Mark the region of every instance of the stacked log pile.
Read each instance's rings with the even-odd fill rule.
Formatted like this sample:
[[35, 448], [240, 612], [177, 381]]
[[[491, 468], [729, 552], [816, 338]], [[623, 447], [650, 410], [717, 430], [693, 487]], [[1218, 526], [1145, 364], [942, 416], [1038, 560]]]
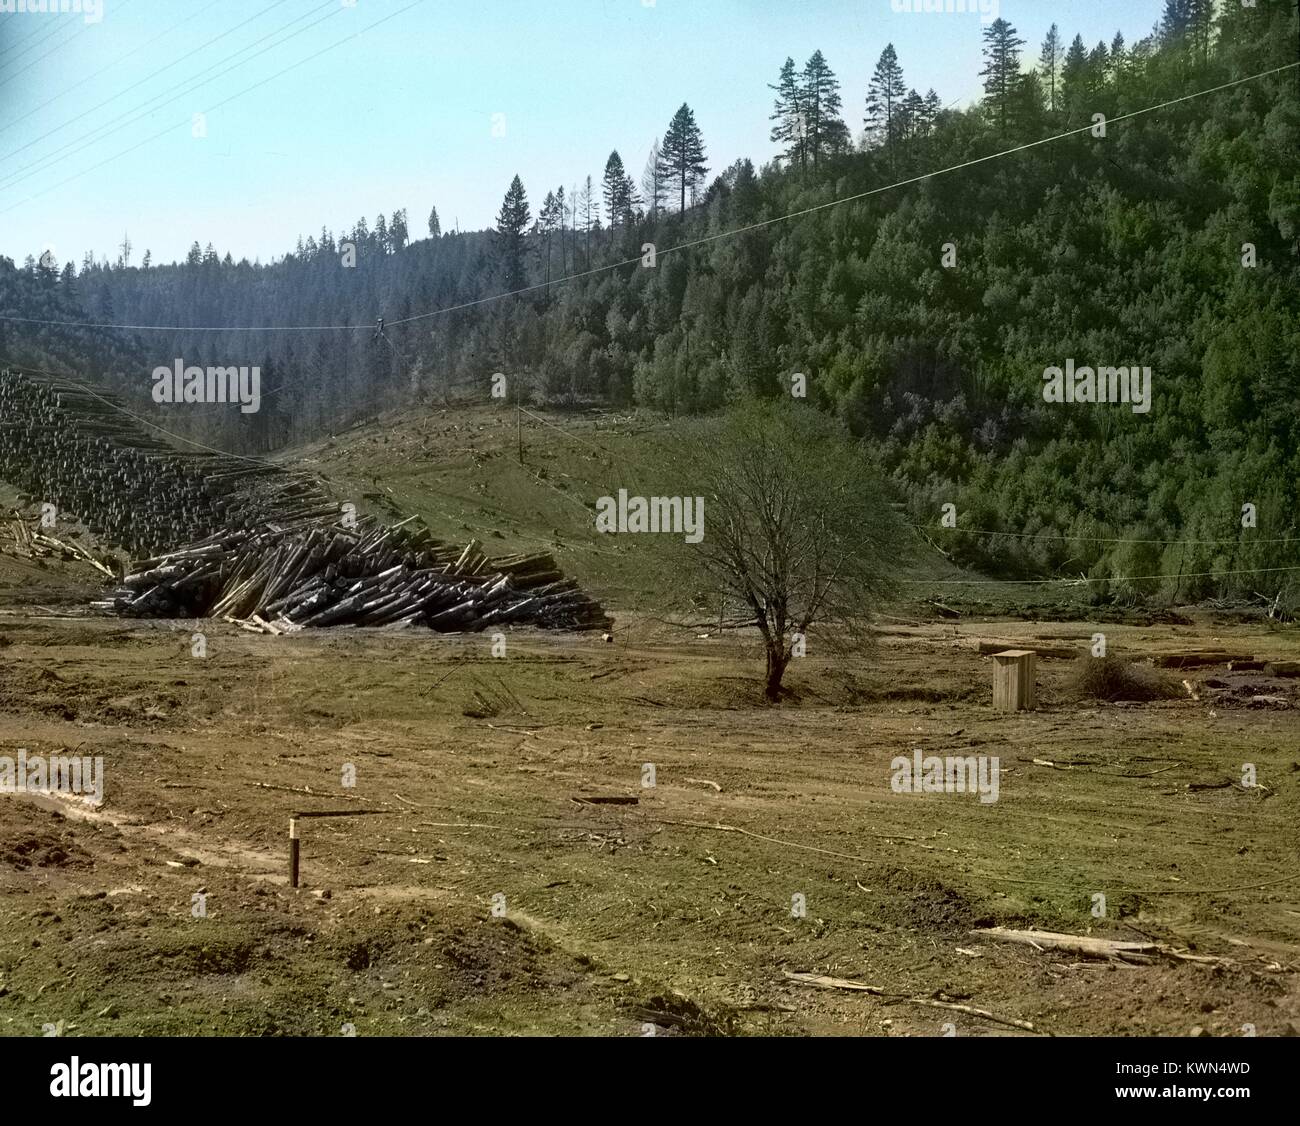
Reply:
[[231, 528], [248, 530], [271, 519], [337, 515], [338, 511], [316, 479], [261, 462], [216, 453], [179, 451], [152, 437], [115, 398], [54, 375], [0, 370], [0, 476], [39, 500], [77, 518], [95, 534], [136, 554], [151, 554]]
[[548, 552], [489, 560], [475, 540], [462, 549], [432, 539], [426, 529], [410, 529], [411, 520], [387, 528], [366, 517], [350, 528], [307, 521], [220, 532], [186, 547], [138, 563], [109, 600], [93, 604], [125, 616], [221, 617], [269, 634], [322, 626], [426, 626], [441, 631], [476, 631], [509, 624], [530, 624], [544, 628], [574, 630], [608, 628], [609, 620], [600, 606], [561, 573]]

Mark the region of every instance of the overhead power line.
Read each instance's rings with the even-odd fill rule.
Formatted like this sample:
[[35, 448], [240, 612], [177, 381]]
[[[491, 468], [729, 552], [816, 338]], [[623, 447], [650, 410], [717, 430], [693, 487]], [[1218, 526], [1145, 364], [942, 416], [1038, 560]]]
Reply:
[[[907, 522], [906, 526], [929, 532], [954, 532], [966, 534], [1068, 542], [1088, 542], [1118, 544], [1201, 545], [1217, 545], [1232, 544], [1246, 546], [1246, 541], [1239, 539], [1215, 539], [1209, 540], [1187, 539], [1162, 539], [1114, 538], [1080, 535], [1021, 533], [980, 529], [938, 527]], [[1252, 539], [1248, 543], [1263, 544], [1300, 542], [1293, 537]]]
[[[51, 104], [115, 67], [123, 60], [153, 45], [184, 24], [206, 13], [215, 7], [225, 4], [227, 0], [215, 0], [207, 7], [193, 12], [153, 38], [113, 58], [107, 65], [88, 75], [24, 114], [22, 117], [17, 117], [7, 125], [0, 126], [0, 135], [15, 126], [21, 121], [29, 118]], [[90, 110], [80, 114], [66, 122], [59, 129], [96, 111], [104, 105], [109, 103], [104, 102]], [[52, 130], [31, 143], [36, 143], [58, 130]], [[156, 77], [160, 71], [149, 77]], [[20, 149], [13, 151], [18, 152], [24, 150]], [[204, 45], [206, 47], [214, 40]]]
[[[127, 110], [67, 142], [29, 164], [4, 174], [0, 190], [32, 175], [43, 172], [87, 147], [116, 134], [167, 105], [207, 85], [216, 78], [224, 78], [228, 70], [240, 66], [285, 43], [343, 10], [330, 2], [296, 18], [189, 77], [179, 87], [152, 95], [143, 104]], [[7, 159], [61, 131], [68, 125], [81, 120], [184, 60], [177, 60], [161, 70], [108, 99], [84, 115], [78, 115], [44, 135], [5, 155]], [[328, 9], [325, 16], [245, 60], [238, 57], [312, 15]], [[260, 17], [264, 12], [260, 12], [231, 29], [231, 33]], [[218, 37], [183, 58], [190, 58], [224, 36]], [[271, 8], [279, 7], [288, 0], [275, 0]]]
[[[373, 22], [366, 27], [323, 48], [258, 82], [208, 107], [202, 112], [210, 114], [328, 52], [403, 14], [424, 1], [413, 0], [409, 4]], [[0, 211], [0, 214], [6, 214], [48, 194], [52, 191], [87, 175], [110, 163], [139, 149], [181, 126], [190, 124], [191, 119], [187, 118], [184, 122], [174, 123], [136, 144], [101, 161], [57, 183], [42, 191]], [[120, 327], [109, 325], [89, 325], [85, 327]]]
[[[79, 30], [61, 42], [57, 43], [48, 51], [32, 60], [25, 66], [0, 80], [0, 90], [4, 87], [22, 75], [42, 61], [68, 45], [76, 39], [98, 25], [83, 22]], [[117, 6], [119, 11], [127, 6], [133, 0], [120, 0]], [[10, 60], [9, 66], [15, 60]]]

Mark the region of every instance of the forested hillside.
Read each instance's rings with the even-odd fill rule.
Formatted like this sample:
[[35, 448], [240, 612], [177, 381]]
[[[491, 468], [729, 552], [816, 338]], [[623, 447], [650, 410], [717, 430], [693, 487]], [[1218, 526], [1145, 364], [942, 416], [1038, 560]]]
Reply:
[[[869, 90], [841, 89], [829, 57], [773, 61], [771, 89], [751, 91], [754, 114], [771, 115], [779, 159], [709, 168], [707, 105], [679, 108], [641, 177], [615, 153], [601, 175], [574, 168], [576, 189], [530, 184], [525, 168], [507, 190], [495, 232], [442, 233], [435, 212], [414, 239], [404, 210], [344, 233], [317, 232], [269, 266], [234, 261], [196, 243], [185, 263], [87, 262], [79, 269], [0, 261], [0, 316], [137, 325], [333, 327], [291, 332], [124, 332], [0, 320], [0, 357], [100, 377], [170, 429], [245, 452], [266, 452], [378, 410], [453, 395], [486, 396], [492, 372], [506, 372], [537, 401], [633, 404], [677, 414], [711, 410], [742, 394], [789, 395], [795, 372], [806, 376], [808, 398], [842, 417], [899, 484], [916, 521], [937, 526], [942, 504], [955, 504], [959, 528], [996, 529], [1006, 537], [947, 533], [940, 546], [1000, 577], [1065, 574], [1177, 577], [1122, 585], [1199, 596], [1218, 591], [1279, 591], [1298, 572], [1202, 575], [1300, 564], [1300, 426], [1300, 73], [1295, 66], [1197, 97], [1196, 93], [1296, 63], [1296, 16], [1290, 0], [1214, 6], [1206, 0], [1168, 0], [1162, 24], [1140, 43], [1084, 43], [1067, 28], [1014, 28], [1001, 19], [985, 30], [984, 102], [964, 110], [942, 109], [942, 93], [913, 91], [893, 47], [885, 45]], [[261, 411], [154, 407], [149, 372], [181, 355], [188, 363], [263, 364]], [[1151, 368], [1151, 410], [1137, 414], [1126, 405], [1044, 402], [1044, 369], [1067, 363]], [[657, 248], [653, 269], [640, 261], [645, 243]], [[1242, 527], [1245, 504], [1256, 506], [1257, 525]], [[649, 138], [628, 138], [626, 152], [645, 151]]]

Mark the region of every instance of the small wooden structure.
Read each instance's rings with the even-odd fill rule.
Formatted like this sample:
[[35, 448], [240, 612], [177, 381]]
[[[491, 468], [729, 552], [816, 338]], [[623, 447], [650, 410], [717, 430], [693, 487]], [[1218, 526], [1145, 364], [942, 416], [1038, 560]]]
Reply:
[[1010, 712], [1035, 709], [1036, 705], [1036, 653], [1031, 650], [1006, 650], [993, 655], [994, 668], [993, 700], [995, 709]]

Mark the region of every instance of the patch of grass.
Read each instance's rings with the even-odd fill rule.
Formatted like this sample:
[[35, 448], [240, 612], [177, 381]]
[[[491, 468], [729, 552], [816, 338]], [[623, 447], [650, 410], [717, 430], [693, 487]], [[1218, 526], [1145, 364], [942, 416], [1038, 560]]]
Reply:
[[1175, 682], [1152, 668], [1112, 656], [1097, 658], [1089, 656], [1077, 663], [1070, 678], [1069, 688], [1078, 698], [1108, 701], [1145, 701], [1179, 698], [1184, 694]]

